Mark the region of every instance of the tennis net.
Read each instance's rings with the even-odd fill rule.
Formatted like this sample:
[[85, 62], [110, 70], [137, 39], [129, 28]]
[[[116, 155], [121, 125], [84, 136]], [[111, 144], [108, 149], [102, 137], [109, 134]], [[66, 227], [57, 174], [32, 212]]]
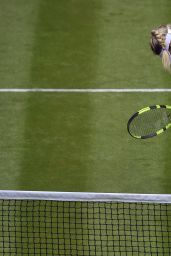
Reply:
[[11, 191], [0, 191], [0, 255], [15, 255], [19, 256], [23, 255], [27, 255], [70, 256], [139, 256], [150, 255], [167, 256], [171, 255], [171, 195], [154, 195], [132, 194], [94, 193], [43, 192]]

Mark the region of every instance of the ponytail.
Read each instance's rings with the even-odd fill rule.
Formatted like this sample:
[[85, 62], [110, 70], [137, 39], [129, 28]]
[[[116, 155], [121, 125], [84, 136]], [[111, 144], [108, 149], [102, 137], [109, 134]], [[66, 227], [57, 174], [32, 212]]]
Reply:
[[160, 56], [162, 60], [162, 62], [164, 69], [171, 73], [171, 55], [169, 47], [171, 42], [171, 24], [167, 24], [169, 25], [162, 25], [157, 28], [152, 30], [151, 33], [151, 39], [150, 44], [151, 48], [154, 53], [155, 54]]
[[162, 63], [165, 70], [171, 73], [170, 57], [170, 53], [165, 49], [163, 49], [162, 52]]

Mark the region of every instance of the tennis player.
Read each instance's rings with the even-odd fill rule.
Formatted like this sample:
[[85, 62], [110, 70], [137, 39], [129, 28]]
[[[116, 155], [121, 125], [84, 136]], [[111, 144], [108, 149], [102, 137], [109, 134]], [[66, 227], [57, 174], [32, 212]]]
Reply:
[[151, 31], [151, 36], [150, 45], [153, 52], [155, 54], [161, 57], [164, 69], [170, 72], [171, 72], [171, 24], [166, 24], [168, 25], [161, 25]]

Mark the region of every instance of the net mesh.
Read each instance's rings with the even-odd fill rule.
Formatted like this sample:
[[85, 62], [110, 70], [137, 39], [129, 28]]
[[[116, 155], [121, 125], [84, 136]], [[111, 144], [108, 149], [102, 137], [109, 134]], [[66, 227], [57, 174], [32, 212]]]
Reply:
[[66, 255], [75, 256], [92, 256], [96, 255], [101, 256], [133, 256], [156, 255], [160, 256], [171, 255], [171, 205], [158, 203], [136, 203], [114, 202], [89, 202], [32, 200], [0, 200], [0, 255], [35, 255], [62, 256]]

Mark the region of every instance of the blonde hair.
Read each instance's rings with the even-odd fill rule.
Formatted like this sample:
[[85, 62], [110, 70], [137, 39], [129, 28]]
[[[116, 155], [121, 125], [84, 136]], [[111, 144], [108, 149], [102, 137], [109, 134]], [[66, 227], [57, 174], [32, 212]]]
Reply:
[[168, 25], [162, 25], [157, 28], [153, 29], [151, 32], [151, 36], [150, 45], [152, 50], [156, 55], [160, 55], [162, 59], [162, 62], [164, 69], [170, 72], [171, 72], [170, 55], [169, 49], [166, 49], [165, 41], [167, 33], [168, 33], [168, 29], [171, 29], [171, 24], [166, 24]]

